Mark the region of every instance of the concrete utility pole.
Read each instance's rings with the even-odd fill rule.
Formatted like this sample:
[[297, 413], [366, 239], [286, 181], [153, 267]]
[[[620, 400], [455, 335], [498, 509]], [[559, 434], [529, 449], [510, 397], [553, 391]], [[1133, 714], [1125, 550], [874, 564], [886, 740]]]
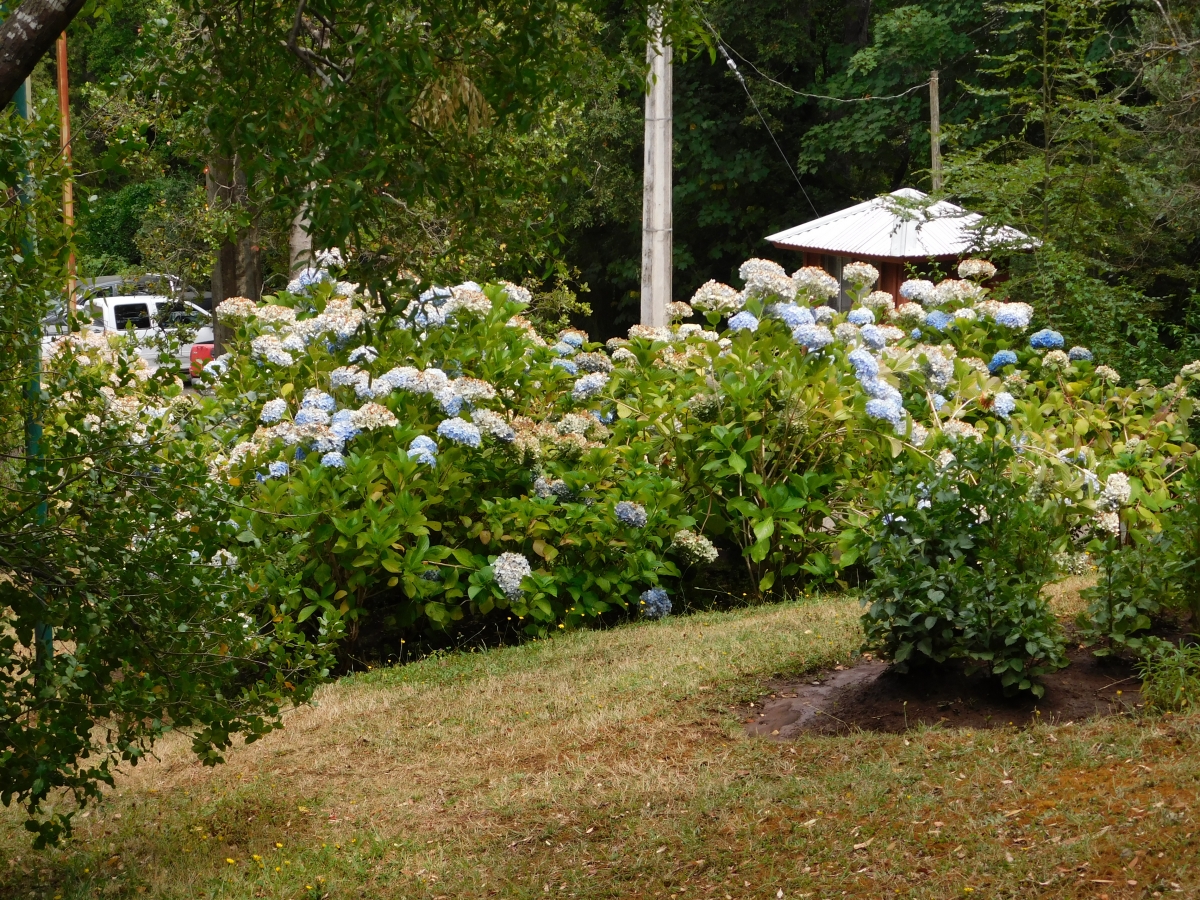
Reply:
[[940, 110], [939, 77], [938, 70], [932, 70], [930, 78], [930, 108], [931, 169], [932, 193], [936, 196], [940, 195], [942, 190], [942, 174], [940, 144]]
[[645, 104], [643, 227], [641, 283], [641, 325], [659, 327], [667, 325], [666, 306], [672, 299], [673, 252], [672, 193], [673, 122], [672, 115], [672, 49], [669, 39], [663, 39], [661, 10], [653, 10], [649, 23], [652, 35], [647, 44], [647, 61], [650, 66], [648, 91]]
[[[60, 115], [60, 135], [64, 161], [69, 170], [71, 160], [71, 133], [70, 122], [67, 35], [65, 30], [57, 40], [57, 65], [58, 95]], [[69, 173], [63, 184], [63, 215], [64, 223], [68, 231], [73, 231], [74, 226], [73, 181]], [[76, 311], [76, 258], [72, 249], [68, 261], [67, 293], [69, 309], [73, 315]]]

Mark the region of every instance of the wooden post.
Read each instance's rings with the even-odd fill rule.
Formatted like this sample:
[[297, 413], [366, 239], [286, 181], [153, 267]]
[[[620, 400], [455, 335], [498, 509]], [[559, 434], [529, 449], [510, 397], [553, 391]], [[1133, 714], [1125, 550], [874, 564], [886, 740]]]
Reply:
[[[63, 220], [68, 232], [73, 232], [74, 225], [73, 182], [69, 169], [72, 156], [69, 99], [67, 36], [65, 30], [59, 37], [57, 43], [57, 68], [58, 94], [60, 117], [60, 140], [65, 164], [69, 171], [63, 185]], [[67, 294], [69, 309], [72, 316], [76, 311], [76, 258], [73, 249], [68, 258]]]
[[641, 325], [659, 327], [667, 325], [666, 307], [672, 301], [673, 253], [672, 205], [672, 49], [669, 39], [663, 39], [661, 10], [655, 8], [650, 17], [651, 38], [647, 43], [646, 56], [650, 69], [648, 90], [645, 103], [645, 128], [642, 263], [641, 280]]
[[930, 127], [931, 149], [931, 170], [932, 192], [936, 197], [942, 193], [942, 175], [940, 145], [940, 109], [939, 76], [938, 70], [932, 70], [930, 78]]

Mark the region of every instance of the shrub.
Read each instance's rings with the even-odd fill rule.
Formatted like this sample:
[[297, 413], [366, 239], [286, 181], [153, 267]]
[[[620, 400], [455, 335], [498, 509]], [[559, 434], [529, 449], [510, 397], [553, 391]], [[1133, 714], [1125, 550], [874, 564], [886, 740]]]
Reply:
[[1200, 700], [1200, 645], [1182, 643], [1177, 645], [1163, 641], [1155, 641], [1151, 652], [1145, 654], [1138, 664], [1139, 673], [1143, 679], [1141, 694], [1146, 703], [1160, 710], [1190, 711], [1195, 709]]
[[[679, 513], [680, 496], [674, 482], [649, 461], [642, 442], [609, 443], [612, 405], [602, 394], [611, 364], [588, 345], [584, 333], [567, 330], [549, 347], [520, 317], [520, 288], [467, 286], [436, 293], [392, 313], [341, 297], [332, 281], [315, 279], [311, 296], [283, 294], [273, 306], [230, 300], [218, 312], [239, 325], [237, 352], [215, 364], [213, 415], [223, 423], [223, 452], [213, 470], [243, 491], [248, 512], [240, 517], [256, 544], [293, 549], [308, 601], [300, 620], [321, 609], [345, 616], [354, 635], [362, 615], [377, 614], [379, 624], [401, 628], [421, 624], [439, 628], [499, 610], [532, 635], [600, 617], [614, 609], [636, 608], [637, 595], [678, 570], [665, 554], [674, 533], [695, 523]], [[520, 554], [530, 566], [529, 576], [502, 584], [495, 567], [498, 554]]]
[[43, 455], [20, 468], [6, 464], [0, 549], [0, 699], [4, 712], [4, 749], [0, 753], [0, 800], [23, 804], [41, 844], [68, 832], [73, 811], [65, 802], [43, 819], [43, 802], [61, 790], [82, 805], [112, 783], [119, 764], [136, 765], [168, 731], [187, 730], [195, 753], [208, 765], [218, 762], [237, 734], [249, 742], [279, 726], [285, 705], [305, 702], [331, 665], [327, 646], [341, 634], [337, 616], [320, 619], [307, 637], [295, 628], [301, 599], [296, 571], [280, 569], [287, 559], [261, 556], [230, 523], [232, 491], [208, 475], [207, 422], [195, 399], [167, 368], [151, 375], [126, 339], [86, 334], [76, 334], [50, 348], [41, 370], [43, 388], [55, 402], [40, 404]]
[[1061, 632], [1040, 590], [1056, 573], [1054, 551], [1066, 538], [1054, 504], [1034, 499], [1020, 459], [1006, 441], [966, 439], [946, 447], [935, 461], [913, 453], [911, 466], [901, 464], [870, 527], [866, 561], [874, 576], [865, 589], [866, 612], [863, 619], [867, 647], [894, 661], [899, 672], [923, 663], [962, 659], [969, 669], [986, 669], [998, 677], [1007, 691], [1028, 690], [1040, 697], [1043, 691], [1036, 678], [1065, 665]]
[[[1089, 638], [1103, 642], [1096, 654], [1105, 655], [1120, 649], [1137, 654], [1155, 653], [1159, 642], [1147, 636], [1159, 618], [1190, 619], [1194, 624], [1200, 616], [1200, 572], [1197, 561], [1200, 556], [1200, 458], [1192, 454], [1175, 479], [1166, 483], [1171, 492], [1165, 503], [1160, 497], [1155, 506], [1168, 507], [1155, 516], [1132, 516], [1128, 503], [1137, 500], [1133, 483], [1124, 478], [1123, 473], [1111, 476], [1098, 500], [1104, 515], [1109, 517], [1109, 527], [1091, 545], [1101, 568], [1097, 585], [1082, 594], [1090, 603], [1079, 624]], [[1121, 461], [1134, 472], [1140, 464], [1136, 452], [1126, 451]]]

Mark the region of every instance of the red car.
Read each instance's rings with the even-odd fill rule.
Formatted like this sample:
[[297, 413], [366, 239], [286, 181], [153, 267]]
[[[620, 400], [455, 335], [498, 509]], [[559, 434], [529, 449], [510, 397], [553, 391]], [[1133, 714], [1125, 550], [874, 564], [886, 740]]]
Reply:
[[214, 345], [211, 343], [196, 343], [191, 346], [189, 373], [192, 378], [198, 378], [206, 363], [212, 358]]

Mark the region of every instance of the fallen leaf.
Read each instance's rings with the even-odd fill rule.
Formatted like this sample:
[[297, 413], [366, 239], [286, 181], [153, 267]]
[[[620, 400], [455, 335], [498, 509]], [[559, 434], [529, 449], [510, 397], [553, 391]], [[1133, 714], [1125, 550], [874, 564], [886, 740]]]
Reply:
[[856, 851], [864, 849], [870, 846], [873, 842], [874, 838], [867, 839], [867, 841], [853, 845], [853, 849]]

